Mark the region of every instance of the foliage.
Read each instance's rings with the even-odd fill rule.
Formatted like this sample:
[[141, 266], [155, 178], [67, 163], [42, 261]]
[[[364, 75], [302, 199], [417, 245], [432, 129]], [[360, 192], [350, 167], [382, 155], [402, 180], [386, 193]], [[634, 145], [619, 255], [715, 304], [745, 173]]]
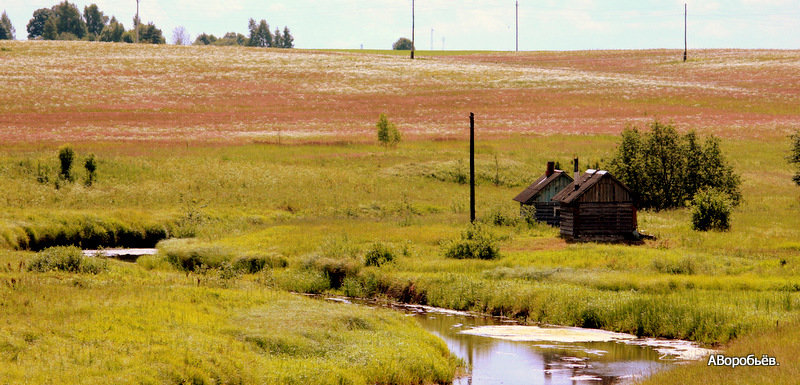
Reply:
[[289, 26], [285, 26], [283, 32], [283, 33], [279, 47], [289, 49], [294, 48], [294, 38], [291, 33], [288, 27]]
[[45, 24], [47, 20], [54, 16], [53, 10], [49, 8], [41, 8], [34, 11], [33, 16], [27, 25], [28, 39], [35, 39], [43, 36], [44, 32]]
[[390, 247], [380, 242], [375, 242], [370, 246], [365, 254], [365, 266], [374, 266], [379, 267], [387, 263], [393, 262], [395, 258], [394, 252]]
[[725, 194], [713, 189], [705, 189], [695, 194], [692, 204], [692, 229], [700, 231], [717, 230], [724, 231], [730, 228], [731, 205], [728, 196]]
[[94, 154], [89, 154], [84, 162], [84, 167], [87, 173], [84, 183], [87, 187], [93, 185], [96, 180], [96, 176], [97, 162]]
[[96, 274], [108, 270], [107, 261], [104, 259], [84, 256], [80, 248], [73, 246], [61, 246], [44, 249], [40, 252], [32, 259], [27, 263], [27, 270], [36, 272], [59, 271]]
[[376, 125], [377, 131], [377, 136], [380, 143], [384, 146], [395, 146], [399, 143], [401, 139], [401, 135], [399, 131], [394, 123], [390, 122], [385, 114], [381, 113], [378, 121]]
[[15, 40], [15, 30], [6, 12], [7, 11], [3, 11], [2, 16], [0, 16], [0, 40]]
[[72, 168], [75, 157], [75, 153], [71, 146], [65, 145], [59, 148], [58, 157], [60, 162], [60, 166], [59, 177], [65, 180], [70, 182], [74, 181], [74, 177], [72, 173]]
[[196, 45], [209, 45], [215, 42], [218, 39], [212, 34], [210, 35], [205, 33], [201, 33], [201, 34], [197, 36], [193, 44]]
[[393, 42], [392, 49], [395, 50], [411, 50], [413, 49], [413, 45], [411, 41], [407, 38], [403, 37], [400, 37], [394, 44]]
[[103, 30], [106, 26], [109, 21], [109, 17], [105, 15], [102, 11], [101, 12], [96, 4], [92, 4], [84, 7], [84, 18], [86, 23], [87, 31], [89, 35], [95, 38], [99, 37]]
[[54, 40], [58, 39], [58, 27], [56, 23], [57, 18], [54, 16], [47, 19], [44, 24], [42, 35], [41, 35], [44, 40]]
[[273, 34], [273, 45], [276, 47], [282, 47], [283, 45], [283, 36], [279, 28], [276, 28]]
[[210, 43], [217, 46], [243, 46], [247, 44], [248, 38], [243, 35], [239, 33], [233, 32], [227, 32], [222, 38], [216, 39]]
[[123, 36], [126, 32], [123, 24], [117, 21], [116, 17], [112, 17], [108, 24], [101, 31], [99, 36], [99, 40], [105, 42], [123, 42]]
[[142, 24], [139, 25], [138, 30], [139, 43], [160, 44], [165, 44], [166, 41], [163, 35], [161, 30], [156, 27], [152, 21], [150, 23], [142, 25]]
[[80, 11], [76, 5], [66, 0], [53, 7], [58, 36], [70, 36], [69, 33], [77, 39], [82, 39], [88, 33], [87, 26], [82, 17]]
[[791, 142], [792, 147], [788, 159], [789, 163], [794, 165], [797, 167], [797, 171], [791, 179], [798, 185], [800, 185], [800, 131], [799, 131], [790, 136]]
[[685, 206], [694, 194], [704, 188], [715, 188], [727, 194], [733, 203], [737, 204], [741, 198], [740, 185], [740, 178], [728, 163], [721, 151], [718, 138], [710, 137], [701, 146], [694, 132], [681, 136], [673, 126], [655, 121], [650, 126], [651, 132], [640, 133], [636, 128], [623, 130], [622, 139], [610, 164], [610, 169], [614, 175], [631, 189], [637, 198], [640, 207], [659, 210]]
[[248, 29], [250, 33], [248, 46], [257, 47], [271, 47], [273, 43], [273, 37], [266, 20], [262, 19], [257, 23], [252, 17], [249, 21]]
[[499, 257], [499, 250], [495, 237], [483, 226], [479, 224], [474, 224], [468, 226], [461, 234], [460, 238], [443, 243], [442, 247], [446, 258], [463, 259], [494, 259]]

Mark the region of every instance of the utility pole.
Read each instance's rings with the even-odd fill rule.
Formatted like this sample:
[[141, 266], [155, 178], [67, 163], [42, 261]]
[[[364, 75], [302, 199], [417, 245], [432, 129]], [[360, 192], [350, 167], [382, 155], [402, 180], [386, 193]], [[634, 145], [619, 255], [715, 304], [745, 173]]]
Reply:
[[434, 49], [433, 40], [434, 42], [433, 36], [434, 38], [434, 28], [431, 28], [431, 39], [430, 48], [432, 52]]
[[519, 23], [519, 16], [518, 18], [519, 12], [519, 1], [516, 1], [516, 11], [515, 15], [516, 23], [515, 22], [516, 30], [516, 41], [515, 52], [519, 52], [519, 27], [518, 29]]
[[413, 61], [414, 58], [415, 50], [415, 17], [414, 12], [415, 0], [412, 0], [412, 42], [411, 53], [410, 57]]
[[683, 62], [687, 62], [687, 52], [688, 48], [687, 39], [687, 5], [685, 2], [685, 4], [684, 23], [685, 28], [684, 29], [684, 38], [685, 47], [683, 57]]
[[470, 112], [470, 223], [474, 223], [475, 219], [475, 180], [474, 157], [474, 113]]
[[141, 0], [136, 0], [136, 19], [134, 24], [135, 34], [135, 42], [139, 44], [138, 26], [140, 22], [139, 15], [139, 1]]

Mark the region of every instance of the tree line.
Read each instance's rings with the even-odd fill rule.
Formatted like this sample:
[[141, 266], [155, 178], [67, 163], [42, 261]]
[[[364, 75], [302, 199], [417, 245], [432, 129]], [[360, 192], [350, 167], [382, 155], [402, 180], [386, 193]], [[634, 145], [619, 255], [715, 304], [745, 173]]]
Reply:
[[[33, 16], [27, 24], [28, 40], [78, 40], [91, 41], [163, 44], [167, 42], [161, 30], [151, 22], [143, 25], [136, 15], [133, 19], [134, 28], [129, 30], [114, 16], [110, 17], [103, 13], [96, 4], [85, 6], [83, 12], [75, 5], [66, 0], [49, 8], [41, 8], [34, 11]], [[258, 22], [251, 18], [249, 22], [249, 37], [235, 32], [229, 32], [219, 39], [212, 34], [201, 33], [194, 41], [195, 45], [244, 46], [282, 48], [294, 48], [294, 39], [287, 25], [282, 30], [276, 28], [273, 33], [265, 19]], [[0, 18], [0, 40], [15, 40], [15, 30], [5, 11]], [[181, 45], [187, 44], [191, 41], [183, 27], [177, 27], [173, 32], [173, 43]]]
[[240, 46], [262, 47], [283, 48], [294, 48], [294, 37], [292, 36], [288, 26], [284, 27], [283, 32], [277, 28], [271, 33], [269, 25], [264, 18], [258, 22], [251, 18], [248, 26], [249, 32], [249, 36], [242, 35], [241, 33], [231, 32], [226, 33], [223, 37], [218, 38], [211, 34], [202, 33], [194, 40], [194, 45]]

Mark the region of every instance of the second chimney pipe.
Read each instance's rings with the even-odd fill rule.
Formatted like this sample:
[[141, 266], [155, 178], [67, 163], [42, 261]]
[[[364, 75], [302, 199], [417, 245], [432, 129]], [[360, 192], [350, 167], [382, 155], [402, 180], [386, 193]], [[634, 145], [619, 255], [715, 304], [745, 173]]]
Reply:
[[550, 177], [554, 172], [554, 167], [555, 163], [553, 161], [549, 161], [548, 163], [547, 161], [546, 176], [546, 177]]
[[574, 169], [574, 184], [576, 190], [579, 186], [579, 172], [578, 163], [579, 159], [577, 157], [573, 159]]

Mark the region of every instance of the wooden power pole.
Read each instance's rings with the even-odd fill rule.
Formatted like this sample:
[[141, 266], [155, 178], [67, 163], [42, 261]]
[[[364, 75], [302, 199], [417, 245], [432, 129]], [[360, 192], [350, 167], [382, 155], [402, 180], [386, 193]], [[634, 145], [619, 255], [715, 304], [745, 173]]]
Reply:
[[687, 53], [688, 49], [687, 38], [687, 4], [685, 3], [684, 23], [684, 39], [685, 47], [683, 55], [683, 62], [687, 62]]
[[475, 219], [475, 179], [474, 156], [474, 113], [470, 112], [470, 223], [474, 223]]
[[139, 15], [139, 1], [141, 0], [136, 0], [136, 19], [134, 24], [135, 33], [135, 37], [136, 43], [139, 43], [139, 31], [138, 26], [140, 22]]
[[412, 44], [410, 57], [413, 61], [414, 58], [415, 50], [415, 17], [414, 10], [415, 2], [416, 1], [412, 0]]
[[516, 35], [515, 33], [516, 39], [515, 52], [518, 52], [519, 48], [519, 27], [518, 29], [519, 21], [519, 16], [518, 18], [519, 12], [519, 1], [516, 1], [515, 24]]

